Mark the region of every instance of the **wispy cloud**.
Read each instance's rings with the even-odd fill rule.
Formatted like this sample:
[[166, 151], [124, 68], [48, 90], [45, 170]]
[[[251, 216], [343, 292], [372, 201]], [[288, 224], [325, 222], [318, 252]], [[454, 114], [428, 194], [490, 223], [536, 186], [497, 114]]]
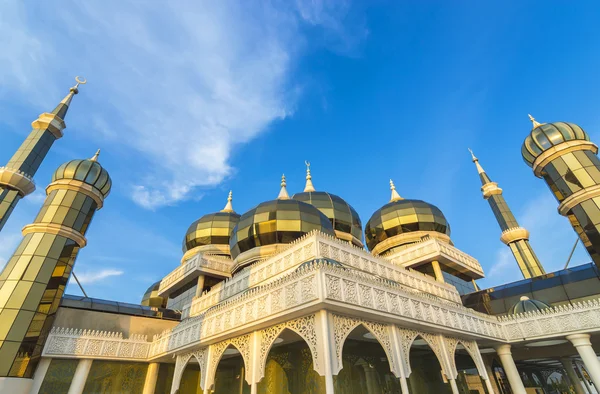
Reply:
[[[290, 79], [294, 64], [304, 45], [302, 26], [315, 26], [344, 41], [347, 48], [364, 36], [348, 35], [341, 20], [348, 12], [348, 4], [325, 1], [270, 2], [259, 4], [234, 0], [195, 2], [143, 2], [131, 0], [114, 3], [80, 2], [63, 3], [59, 12], [49, 4], [29, 14], [20, 2], [2, 2], [0, 11], [5, 17], [0, 23], [0, 42], [4, 50], [0, 56], [0, 82], [8, 88], [0, 95], [31, 94], [33, 90], [56, 90], [53, 80], [65, 70], [82, 70], [91, 83], [86, 94], [93, 96], [93, 107], [84, 114], [95, 138], [123, 143], [141, 155], [138, 173], [129, 175], [131, 198], [141, 206], [152, 209], [192, 197], [197, 188], [214, 186], [232, 174], [230, 159], [236, 145], [246, 143], [268, 128], [272, 122], [286, 118], [293, 113], [299, 89]], [[32, 83], [31, 75], [37, 76]]]
[[90, 270], [76, 273], [78, 279], [81, 284], [90, 284], [98, 282], [110, 277], [116, 276], [120, 276], [124, 274], [124, 271], [116, 269], [102, 269], [104, 270], [94, 271]]

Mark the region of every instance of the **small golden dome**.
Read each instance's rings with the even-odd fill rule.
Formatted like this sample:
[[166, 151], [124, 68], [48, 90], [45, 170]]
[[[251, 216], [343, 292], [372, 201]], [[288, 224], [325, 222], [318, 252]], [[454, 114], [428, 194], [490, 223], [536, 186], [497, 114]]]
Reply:
[[91, 159], [85, 159], [73, 160], [63, 164], [53, 173], [52, 182], [63, 179], [72, 180], [77, 180], [85, 183], [95, 188], [106, 198], [110, 192], [112, 182], [108, 173], [100, 164], [97, 160], [100, 152], [99, 149]]
[[526, 138], [522, 146], [522, 154], [523, 158], [528, 165], [532, 166], [538, 156], [548, 149], [561, 143], [576, 140], [590, 141], [589, 135], [579, 126], [573, 123], [562, 122], [548, 123], [541, 124], [536, 121], [530, 116], [533, 123], [533, 129]]
[[161, 308], [166, 307], [166, 300], [162, 297], [158, 295], [158, 290], [160, 286], [161, 281], [157, 281], [148, 288], [142, 298], [141, 305], [146, 306]]

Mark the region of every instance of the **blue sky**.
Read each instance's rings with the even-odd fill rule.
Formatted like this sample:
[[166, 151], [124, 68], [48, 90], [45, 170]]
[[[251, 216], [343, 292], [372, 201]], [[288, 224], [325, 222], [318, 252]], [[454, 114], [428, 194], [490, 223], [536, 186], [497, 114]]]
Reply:
[[[280, 174], [286, 173], [289, 192], [300, 192], [304, 184], [304, 160], [311, 161], [315, 187], [344, 197], [360, 214], [364, 225], [374, 211], [389, 200], [388, 179], [393, 178], [402, 197], [428, 200], [443, 210], [452, 227], [454, 245], [477, 258], [489, 276], [479, 284], [486, 287], [521, 278], [510, 251], [499, 240], [500, 232], [488, 204], [481, 197], [479, 180], [466, 148], [471, 146], [492, 179], [498, 182], [521, 225], [531, 230], [531, 243], [548, 272], [563, 267], [576, 236], [566, 220], [556, 213], [556, 202], [543, 181], [536, 178], [520, 157], [520, 145], [532, 126], [526, 116], [531, 112], [540, 122], [567, 121], [578, 123], [599, 143], [600, 27], [597, 23], [600, 7], [596, 2], [490, 2], [294, 1], [144, 2], [140, 1], [39, 3], [34, 7], [11, 0], [0, 3], [0, 104], [2, 109], [0, 163], [6, 163], [30, 130], [30, 124], [40, 113], [51, 110], [68, 91], [76, 74], [89, 79], [71, 105], [64, 138], [56, 142], [35, 178], [39, 190], [20, 203], [0, 237], [0, 262], [8, 258], [20, 240], [20, 228], [34, 218], [53, 170], [68, 159], [88, 157], [101, 147], [101, 162], [113, 177], [113, 190], [88, 232], [89, 245], [81, 251], [75, 268], [90, 296], [137, 303], [149, 285], [177, 267], [182, 254], [180, 243], [189, 224], [201, 215], [221, 209], [231, 188], [234, 193], [234, 207], [239, 214], [278, 194]], [[579, 245], [571, 265], [589, 262], [586, 252]], [[70, 284], [68, 292], [80, 292]]]

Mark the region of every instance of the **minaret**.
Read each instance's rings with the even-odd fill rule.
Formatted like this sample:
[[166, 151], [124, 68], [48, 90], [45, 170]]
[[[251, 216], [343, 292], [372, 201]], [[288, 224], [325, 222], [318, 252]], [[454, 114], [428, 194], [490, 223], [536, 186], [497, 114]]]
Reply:
[[86, 83], [86, 80], [81, 80], [76, 76], [76, 85], [72, 87], [67, 95], [51, 113], [42, 113], [32, 124], [33, 129], [29, 135], [9, 161], [5, 167], [0, 167], [0, 231], [8, 219], [12, 211], [21, 198], [33, 192], [35, 188], [32, 178], [54, 142], [63, 136], [63, 130], [66, 126], [64, 120], [73, 96], [78, 93], [78, 85]]
[[598, 151], [598, 146], [591, 142], [588, 134], [577, 124], [564, 122], [539, 123], [529, 114], [533, 126], [522, 147], [522, 155], [527, 164], [532, 168], [535, 176], [543, 178], [559, 203], [558, 210], [561, 215], [567, 217], [595, 264], [600, 268], [600, 160], [597, 155]]
[[30, 378], [33, 374], [72, 270], [79, 250], [87, 244], [85, 234], [96, 210], [100, 209], [111, 188], [111, 181], [108, 173], [97, 161], [99, 150], [93, 158], [85, 160], [73, 160], [62, 165], [54, 172], [51, 183], [46, 189], [46, 199], [33, 223], [25, 226], [22, 231], [23, 239], [0, 275], [0, 378]]
[[496, 182], [492, 182], [471, 150], [469, 149], [472, 159], [476, 166], [482, 185], [483, 198], [488, 201], [502, 231], [501, 241], [509, 246], [519, 266], [524, 277], [529, 279], [546, 273], [529, 243], [529, 232], [524, 228], [520, 227], [518, 223], [507, 204], [502, 194], [502, 190]]

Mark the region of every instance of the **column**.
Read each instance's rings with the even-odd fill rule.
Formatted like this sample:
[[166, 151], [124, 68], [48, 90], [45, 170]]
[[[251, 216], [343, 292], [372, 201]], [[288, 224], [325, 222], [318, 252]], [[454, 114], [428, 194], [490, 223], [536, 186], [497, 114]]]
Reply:
[[321, 327], [321, 332], [323, 348], [323, 356], [325, 363], [324, 374], [325, 372], [326, 394], [334, 394], [333, 374], [332, 367], [332, 357], [334, 357], [335, 349], [332, 345], [332, 337], [329, 316], [326, 310], [322, 310], [317, 312], [316, 316], [318, 323]]
[[399, 366], [398, 368], [400, 375], [400, 382], [402, 394], [409, 394], [410, 392], [408, 386], [406, 372], [408, 368], [405, 367], [409, 364], [409, 360], [404, 360], [404, 355], [402, 351], [402, 342], [398, 327], [392, 324], [391, 329], [391, 335], [394, 345], [394, 350], [396, 359]]
[[589, 382], [585, 377], [583, 369], [577, 362], [575, 364], [582, 378], [583, 383], [584, 383], [587, 390], [590, 394], [596, 394], [596, 390], [593, 389]]
[[43, 357], [40, 361], [35, 371], [34, 376], [32, 387], [30, 393], [33, 394], [37, 394], [39, 391], [51, 362], [51, 358]]
[[250, 362], [252, 365], [251, 371], [253, 376], [251, 378], [252, 383], [251, 386], [251, 394], [257, 394], [258, 376], [260, 368], [259, 364], [260, 362], [260, 341], [262, 340], [261, 335], [259, 331], [254, 331], [252, 335], [252, 350], [250, 354]]
[[202, 294], [202, 290], [203, 292], [205, 278], [204, 275], [200, 275], [198, 278], [197, 283], [196, 293], [196, 297], [200, 297]]
[[507, 344], [503, 344], [495, 348], [500, 359], [510, 385], [512, 390], [514, 394], [526, 394], [526, 391], [516, 366], [512, 357], [511, 346]]
[[499, 393], [500, 391], [499, 387], [498, 387], [494, 378], [495, 375], [493, 369], [492, 371], [491, 362], [492, 357], [488, 356], [487, 355], [485, 359], [482, 355], [482, 361], [486, 371], [487, 378], [486, 383], [486, 387], [488, 388], [489, 394]]
[[444, 283], [445, 282], [440, 265], [438, 261], [434, 260], [433, 262], [432, 260], [432, 265], [434, 272], [436, 281]]
[[148, 367], [142, 394], [154, 394], [156, 384], [160, 365], [159, 363], [150, 363]]
[[82, 394], [87, 378], [90, 369], [92, 365], [92, 359], [81, 359], [78, 364], [75, 371], [71, 384], [69, 388], [68, 394]]
[[576, 348], [596, 388], [600, 387], [600, 362], [591, 344], [589, 334], [574, 334], [566, 337]]
[[457, 386], [456, 381], [456, 380], [452, 378], [448, 378], [448, 379], [450, 383], [453, 394], [460, 394], [460, 393]]
[[572, 363], [572, 359], [564, 358], [560, 360], [575, 390], [576, 394], [585, 394], [581, 383], [574, 369]]

